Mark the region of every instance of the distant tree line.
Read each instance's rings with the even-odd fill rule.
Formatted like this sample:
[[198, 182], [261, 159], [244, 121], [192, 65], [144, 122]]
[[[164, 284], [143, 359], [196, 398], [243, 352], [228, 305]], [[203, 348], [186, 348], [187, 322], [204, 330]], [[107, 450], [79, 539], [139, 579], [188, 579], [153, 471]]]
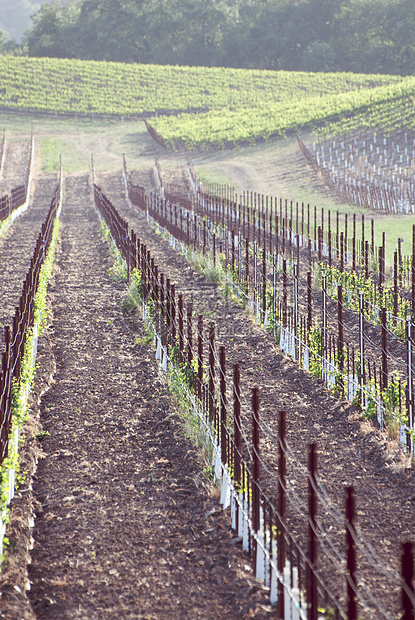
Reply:
[[223, 66], [249, 68], [318, 71], [349, 71], [371, 73], [390, 73], [406, 75], [413, 73], [415, 66], [415, 0], [55, 0], [49, 4], [44, 4], [32, 18], [33, 25], [26, 35], [22, 48], [27, 55], [164, 64]]

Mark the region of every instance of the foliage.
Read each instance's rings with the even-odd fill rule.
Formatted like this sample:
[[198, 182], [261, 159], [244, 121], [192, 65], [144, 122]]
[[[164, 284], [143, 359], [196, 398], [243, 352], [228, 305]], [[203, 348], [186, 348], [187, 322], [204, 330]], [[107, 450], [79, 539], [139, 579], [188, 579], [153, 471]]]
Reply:
[[130, 281], [127, 293], [123, 300], [122, 306], [124, 310], [133, 310], [138, 307], [139, 307], [141, 299], [141, 272], [137, 269], [133, 269], [130, 274]]
[[[8, 514], [7, 504], [9, 487], [9, 471], [15, 470], [17, 481], [22, 481], [22, 476], [19, 476], [19, 449], [23, 439], [22, 429], [28, 415], [27, 397], [33, 383], [36, 371], [33, 361], [34, 332], [32, 327], [27, 336], [21, 367], [20, 383], [13, 383], [13, 403], [11, 429], [10, 433], [8, 453], [0, 468], [0, 516], [2, 520], [7, 522]], [[60, 233], [60, 221], [56, 219], [53, 227], [52, 238], [45, 261], [41, 267], [34, 306], [34, 324], [38, 326], [40, 334], [46, 323], [47, 315], [46, 308], [48, 283], [50, 279], [54, 262], [56, 249]], [[19, 441], [15, 443], [12, 438], [19, 437]]]
[[352, 311], [359, 312], [359, 304], [360, 292], [362, 292], [365, 304], [364, 313], [366, 320], [376, 324], [380, 323], [380, 308], [385, 307], [387, 311], [387, 328], [401, 338], [405, 338], [406, 332], [406, 316], [411, 302], [407, 299], [403, 299], [398, 306], [398, 313], [396, 317], [393, 315], [394, 306], [392, 290], [386, 286], [377, 291], [377, 296], [375, 299], [375, 290], [374, 281], [370, 278], [365, 278], [363, 274], [359, 274], [353, 271], [342, 271], [334, 266], [326, 268], [327, 293], [332, 300], [338, 301], [338, 285], [341, 285], [343, 289], [343, 305]]
[[[415, 79], [390, 76], [329, 73], [323, 74], [263, 71], [200, 67], [139, 65], [46, 58], [18, 58], [4, 55], [0, 60], [0, 108], [59, 114], [75, 114], [125, 116], [143, 116], [158, 115], [150, 122], [169, 147], [223, 145], [265, 140], [307, 127], [315, 127], [380, 107], [386, 102], [396, 105], [415, 91]], [[401, 122], [411, 127], [415, 122], [408, 112]]]
[[309, 369], [312, 374], [317, 377], [321, 377], [322, 367], [322, 335], [321, 330], [316, 321], [310, 330], [309, 337], [309, 348], [310, 352], [309, 359]]
[[[265, 68], [275, 70], [359, 71], [412, 75], [415, 56], [414, 38], [415, 8], [412, 0], [303, 0], [295, 2], [288, 0], [264, 0], [259, 3], [252, 0], [217, 0], [206, 3], [201, 0], [116, 0], [56, 0], [43, 4], [33, 18], [32, 28], [27, 32], [25, 44], [30, 55], [131, 62]], [[27, 15], [27, 4], [33, 0], [17, 0], [7, 13]], [[0, 1], [0, 19], [7, 14]]]
[[127, 280], [127, 265], [121, 253], [112, 237], [110, 230], [103, 218], [101, 218], [100, 222], [101, 232], [107, 241], [110, 245], [110, 251], [111, 255], [114, 259], [114, 263], [109, 270], [109, 275], [116, 280], [124, 281]]

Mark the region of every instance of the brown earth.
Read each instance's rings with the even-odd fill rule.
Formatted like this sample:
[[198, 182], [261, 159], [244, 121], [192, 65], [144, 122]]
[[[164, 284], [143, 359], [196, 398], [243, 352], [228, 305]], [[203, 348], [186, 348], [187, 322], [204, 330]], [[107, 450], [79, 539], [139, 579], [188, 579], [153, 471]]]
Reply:
[[19, 141], [15, 142], [8, 142], [6, 139], [6, 145], [4, 158], [4, 166], [2, 175], [0, 179], [0, 196], [7, 194], [14, 188], [26, 182], [27, 167], [29, 162], [30, 150], [30, 141], [23, 142]]
[[[0, 240], [0, 284], [1, 296], [0, 321], [3, 326], [12, 324], [14, 313], [22, 291], [22, 286], [30, 265], [37, 239], [51, 203], [54, 190], [57, 184], [57, 179], [55, 173], [41, 178], [32, 184], [32, 190], [31, 206], [28, 210], [15, 220], [13, 225]], [[3, 333], [0, 334], [0, 341], [3, 342]]]

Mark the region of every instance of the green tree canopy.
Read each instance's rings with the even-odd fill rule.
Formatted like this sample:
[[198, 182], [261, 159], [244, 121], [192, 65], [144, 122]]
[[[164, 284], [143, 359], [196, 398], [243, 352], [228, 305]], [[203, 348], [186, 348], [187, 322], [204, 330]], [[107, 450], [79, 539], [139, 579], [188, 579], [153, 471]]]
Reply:
[[320, 71], [348, 71], [410, 74], [413, 70], [415, 57], [415, 3], [410, 0], [224, 0], [99, 0], [54, 0], [49, 4], [44, 4], [32, 18], [33, 26], [27, 33], [26, 42], [29, 55], [40, 56], [76, 57], [88, 59], [167, 64], [214, 65], [255, 68]]

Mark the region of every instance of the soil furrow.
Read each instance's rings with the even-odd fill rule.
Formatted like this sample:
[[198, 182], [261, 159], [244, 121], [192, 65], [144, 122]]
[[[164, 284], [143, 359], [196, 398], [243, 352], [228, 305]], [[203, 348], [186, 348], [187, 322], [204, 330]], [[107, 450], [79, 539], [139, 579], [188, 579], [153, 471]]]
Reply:
[[270, 608], [266, 603], [266, 595], [244, 566], [245, 556], [230, 542], [228, 518], [218, 508], [217, 498], [206, 490], [196, 452], [184, 435], [183, 427], [172, 408], [151, 350], [135, 341], [135, 336], [120, 307], [126, 286], [110, 280], [108, 246], [100, 234], [87, 177], [67, 178], [62, 220], [62, 251], [51, 296], [53, 307], [53, 323], [49, 329], [57, 368], [54, 383], [42, 400], [41, 415], [44, 430], [49, 434], [41, 443], [46, 456], [39, 464], [34, 487], [39, 503], [34, 533], [35, 542], [29, 574], [32, 584], [29, 594], [36, 617], [65, 619], [210, 618], [266, 617]]
[[6, 142], [4, 165], [2, 177], [0, 179], [0, 196], [10, 193], [11, 190], [26, 182], [27, 167], [29, 162], [30, 148], [30, 141], [26, 141], [24, 142]]
[[[415, 497], [415, 477], [409, 463], [395, 443], [390, 442], [367, 423], [360, 421], [358, 414], [351, 405], [337, 400], [324, 388], [323, 384], [298, 368], [295, 363], [281, 355], [270, 336], [252, 322], [249, 316], [231, 302], [223, 300], [216, 289], [199, 273], [191, 268], [182, 256], [148, 226], [144, 218], [128, 207], [125, 196], [125, 189], [120, 175], [112, 174], [99, 179], [101, 186], [147, 247], [159, 268], [185, 296], [185, 302], [193, 301], [194, 314], [202, 313], [213, 317], [218, 327], [218, 343], [226, 346], [229, 374], [234, 362], [240, 362], [242, 388], [249, 404], [251, 386], [260, 385], [261, 414], [268, 429], [261, 434], [262, 459], [272, 475], [263, 473], [264, 484], [276, 496], [277, 412], [283, 408], [288, 413], [288, 443], [294, 457], [290, 460], [288, 478], [292, 490], [307, 507], [307, 484], [305, 476], [294, 463], [295, 456], [305, 469], [307, 461], [307, 443], [318, 442], [320, 479], [325, 483], [332, 506], [340, 510], [340, 518], [336, 521], [327, 509], [321, 506], [319, 516], [339, 552], [344, 552], [343, 510], [345, 485], [355, 485], [359, 527], [376, 550], [378, 567], [391, 566], [399, 572], [400, 553], [399, 541], [414, 539], [415, 535], [413, 512]], [[387, 610], [390, 618], [400, 617], [399, 585], [372, 568], [366, 556], [359, 553], [358, 562], [360, 583], [364, 583]], [[338, 578], [330, 563], [321, 555], [321, 573], [339, 598], [343, 599], [345, 588], [342, 578]], [[304, 541], [307, 521], [293, 509], [295, 501], [289, 509], [289, 520], [296, 537]], [[377, 612], [370, 609], [363, 613], [363, 617], [375, 617]], [[250, 436], [247, 408], [246, 413], [246, 435]]]
[[[26, 212], [16, 219], [12, 226], [0, 241], [0, 287], [1, 293], [0, 322], [4, 325], [10, 325], [22, 291], [22, 286], [28, 272], [38, 236], [41, 231], [42, 224], [45, 220], [57, 182], [56, 175], [49, 175], [33, 182], [33, 190], [29, 208]], [[0, 338], [3, 339], [3, 333]]]

